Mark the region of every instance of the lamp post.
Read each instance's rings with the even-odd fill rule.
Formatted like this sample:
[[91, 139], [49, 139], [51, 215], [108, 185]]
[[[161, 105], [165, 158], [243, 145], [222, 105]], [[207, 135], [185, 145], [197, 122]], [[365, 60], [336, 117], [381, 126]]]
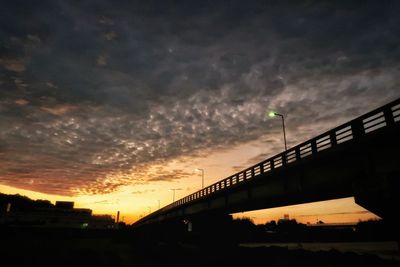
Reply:
[[272, 111], [268, 113], [268, 116], [272, 118], [276, 116], [280, 116], [282, 120], [282, 123], [283, 133], [284, 138], [285, 152], [287, 149], [286, 136], [285, 129], [284, 116], [283, 115], [276, 112], [275, 112]]
[[204, 189], [204, 169], [196, 168], [195, 171], [201, 171], [202, 175], [202, 189]]
[[173, 202], [175, 202], [175, 191], [178, 190], [182, 190], [179, 188], [174, 188], [169, 190], [173, 191]]

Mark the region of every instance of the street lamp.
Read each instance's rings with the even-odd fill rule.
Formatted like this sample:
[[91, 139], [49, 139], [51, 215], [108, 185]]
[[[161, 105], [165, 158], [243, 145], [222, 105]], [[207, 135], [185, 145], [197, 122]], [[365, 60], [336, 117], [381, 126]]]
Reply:
[[280, 116], [282, 120], [283, 134], [284, 138], [285, 152], [287, 149], [286, 137], [285, 128], [284, 117], [283, 115], [276, 112], [275, 112], [272, 111], [268, 113], [268, 116], [272, 118], [274, 118], [276, 116]]
[[181, 188], [174, 188], [169, 190], [173, 191], [173, 202], [175, 202], [175, 191], [177, 190], [181, 190]]
[[202, 175], [202, 190], [204, 187], [204, 169], [196, 168], [195, 171], [201, 171]]

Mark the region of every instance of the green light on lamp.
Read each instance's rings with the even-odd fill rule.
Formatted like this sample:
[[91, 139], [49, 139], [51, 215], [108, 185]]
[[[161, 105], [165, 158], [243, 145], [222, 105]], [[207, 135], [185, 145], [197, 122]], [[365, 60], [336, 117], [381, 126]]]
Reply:
[[272, 111], [268, 113], [268, 116], [272, 118], [275, 117], [276, 113], [275, 115], [275, 112]]

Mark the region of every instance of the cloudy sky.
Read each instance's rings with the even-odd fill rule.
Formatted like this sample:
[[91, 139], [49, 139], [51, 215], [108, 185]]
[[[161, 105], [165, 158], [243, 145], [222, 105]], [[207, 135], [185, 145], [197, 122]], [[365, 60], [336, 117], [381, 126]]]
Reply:
[[265, 115], [266, 110], [274, 109], [285, 115], [289, 147], [399, 97], [400, 57], [400, 3], [396, 1], [293, 1], [73, 1], [50, 0], [42, 1], [4, 0], [0, 8], [0, 183], [4, 192], [40, 193], [51, 196], [91, 199], [87, 204], [130, 202], [143, 209], [151, 209], [153, 201], [172, 198], [167, 188], [180, 187], [182, 196], [198, 189], [199, 175], [192, 170], [199, 166], [206, 170], [207, 183], [213, 182], [283, 150], [280, 121], [268, 119]]

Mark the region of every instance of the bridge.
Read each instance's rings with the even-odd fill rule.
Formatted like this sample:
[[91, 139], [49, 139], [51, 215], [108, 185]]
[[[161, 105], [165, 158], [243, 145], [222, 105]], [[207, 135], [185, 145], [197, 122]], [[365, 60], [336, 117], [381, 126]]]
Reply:
[[356, 203], [384, 219], [392, 221], [397, 218], [396, 209], [400, 196], [400, 98], [365, 114], [252, 166], [180, 199], [148, 215], [136, 222], [134, 226], [150, 225], [156, 223], [181, 220], [190, 220], [198, 216], [206, 216], [214, 214], [226, 214], [334, 199], [349, 197], [354, 197]]

